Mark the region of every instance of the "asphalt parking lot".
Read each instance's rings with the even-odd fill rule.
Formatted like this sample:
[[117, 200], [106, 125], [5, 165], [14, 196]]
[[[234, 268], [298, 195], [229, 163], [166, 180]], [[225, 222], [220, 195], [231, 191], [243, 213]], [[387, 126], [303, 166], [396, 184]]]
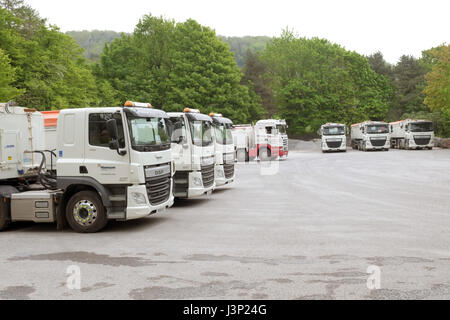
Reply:
[[[53, 225], [13, 224], [8, 231], [0, 233], [0, 299], [450, 299], [450, 150], [416, 151], [362, 152], [350, 150], [346, 153], [323, 154], [312, 146], [307, 150], [292, 151], [288, 160], [271, 164], [237, 164], [234, 185], [220, 189], [208, 197], [177, 202], [169, 211], [145, 219], [127, 222], [112, 222], [102, 233], [81, 235], [68, 230], [58, 232]], [[81, 289], [68, 289], [69, 266], [80, 269]], [[379, 289], [372, 290], [367, 287], [369, 266], [379, 267]]]

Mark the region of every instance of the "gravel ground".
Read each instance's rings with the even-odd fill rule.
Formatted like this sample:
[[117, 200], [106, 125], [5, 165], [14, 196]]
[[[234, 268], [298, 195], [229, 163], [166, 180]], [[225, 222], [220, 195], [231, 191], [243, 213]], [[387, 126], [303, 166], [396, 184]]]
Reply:
[[[238, 164], [236, 168], [236, 183], [218, 190], [209, 197], [177, 202], [171, 210], [145, 219], [127, 222], [112, 222], [103, 233], [83, 235], [68, 230], [56, 232], [55, 225], [13, 224], [8, 231], [0, 233], [0, 299], [322, 299], [450, 299], [450, 150], [416, 151], [362, 152], [350, 150], [346, 153], [322, 154], [315, 143], [293, 142], [289, 160], [270, 164]], [[371, 266], [380, 271], [380, 289], [369, 291], [367, 269]], [[81, 272], [80, 290], [67, 288], [70, 266]]]

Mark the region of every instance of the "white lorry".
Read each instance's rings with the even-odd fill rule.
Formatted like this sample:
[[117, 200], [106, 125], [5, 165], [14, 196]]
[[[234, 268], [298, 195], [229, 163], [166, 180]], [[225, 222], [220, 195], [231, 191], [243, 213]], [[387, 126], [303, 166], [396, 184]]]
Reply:
[[201, 114], [199, 110], [189, 108], [185, 108], [183, 112], [168, 112], [171, 122], [172, 157], [175, 163], [176, 172], [174, 176], [174, 194], [176, 198], [190, 198], [212, 193], [215, 187], [215, 153], [212, 126], [212, 119], [207, 115]]
[[391, 147], [401, 149], [427, 149], [431, 150], [434, 145], [434, 137], [433, 122], [426, 120], [415, 120], [407, 119], [409, 120], [404, 120], [390, 123], [391, 133]]
[[234, 181], [235, 173], [235, 148], [231, 131], [233, 123], [231, 120], [217, 113], [212, 113], [208, 116], [212, 117], [214, 132], [215, 156], [216, 161], [215, 164], [215, 180], [216, 186], [221, 186], [229, 184]]
[[57, 222], [59, 229], [67, 222], [73, 230], [83, 233], [97, 232], [106, 226], [108, 220], [130, 220], [148, 216], [173, 205], [172, 185], [173, 165], [171, 158], [170, 141], [166, 123], [168, 116], [164, 111], [148, 108], [149, 104], [140, 104], [128, 102], [126, 107], [69, 109], [61, 110], [57, 119], [56, 170], [46, 170], [44, 116], [35, 110], [18, 107], [12, 107], [5, 104], [0, 105], [0, 160], [0, 230], [5, 229], [11, 221], [33, 221], [39, 223], [48, 223]]
[[346, 129], [346, 125], [338, 123], [328, 123], [321, 126], [321, 128], [319, 132], [321, 137], [321, 144], [322, 152], [339, 151], [346, 152], [347, 148]]
[[261, 120], [257, 122], [255, 126], [249, 124], [247, 125], [234, 125], [232, 132], [236, 150], [236, 156], [239, 161], [245, 160], [246, 161], [258, 159], [264, 161], [279, 159], [280, 153], [283, 144], [278, 131], [276, 120]]
[[352, 148], [364, 151], [371, 150], [379, 150], [388, 151], [390, 147], [390, 141], [389, 124], [384, 122], [374, 121], [367, 121], [351, 125], [351, 144]]

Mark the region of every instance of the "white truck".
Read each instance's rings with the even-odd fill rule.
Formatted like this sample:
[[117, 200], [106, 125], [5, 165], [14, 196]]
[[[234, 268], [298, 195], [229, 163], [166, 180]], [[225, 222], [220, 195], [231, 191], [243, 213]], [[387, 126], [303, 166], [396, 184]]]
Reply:
[[43, 115], [35, 110], [18, 107], [12, 107], [5, 104], [0, 105], [0, 160], [0, 230], [5, 229], [11, 221], [33, 221], [37, 223], [49, 223], [56, 222], [59, 229], [67, 222], [75, 232], [88, 233], [101, 231], [111, 219], [123, 221], [145, 217], [172, 206], [174, 199], [172, 193], [172, 177], [174, 170], [171, 158], [170, 139], [166, 125], [168, 115], [163, 111], [149, 108], [147, 104], [127, 103], [125, 107], [69, 109], [61, 110], [57, 119], [56, 171], [46, 169], [44, 121]]
[[212, 113], [208, 116], [212, 117], [214, 132], [215, 156], [216, 161], [215, 164], [215, 182], [217, 187], [229, 184], [234, 181], [235, 173], [235, 148], [231, 131], [233, 124], [231, 120], [218, 113]]
[[346, 129], [346, 125], [338, 123], [329, 123], [322, 125], [319, 132], [321, 137], [321, 144], [322, 152], [339, 151], [346, 152], [347, 148]]
[[434, 145], [434, 137], [433, 122], [426, 120], [414, 120], [409, 119], [390, 123], [391, 133], [391, 147], [401, 149], [427, 149], [431, 150]]
[[175, 163], [176, 172], [174, 176], [174, 194], [176, 198], [188, 198], [197, 197], [202, 195], [211, 194], [215, 187], [215, 153], [212, 126], [212, 119], [208, 115], [202, 114], [197, 109], [185, 108], [183, 112], [168, 112], [171, 122], [172, 157]]
[[379, 150], [388, 151], [390, 147], [390, 141], [389, 124], [384, 122], [374, 121], [367, 121], [351, 125], [351, 144], [352, 148], [364, 151], [373, 150]]
[[283, 143], [280, 137], [277, 126], [277, 121], [269, 119], [267, 120], [260, 120], [254, 126], [250, 124], [244, 125], [234, 125], [232, 132], [233, 138], [235, 145], [237, 161], [246, 161], [258, 159], [264, 161], [279, 159], [280, 153]]

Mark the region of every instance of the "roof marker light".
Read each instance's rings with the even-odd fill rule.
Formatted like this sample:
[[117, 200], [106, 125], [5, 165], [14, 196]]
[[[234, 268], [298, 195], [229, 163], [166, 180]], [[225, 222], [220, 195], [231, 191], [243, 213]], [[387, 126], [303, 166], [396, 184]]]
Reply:
[[126, 107], [135, 107], [148, 108], [152, 108], [152, 105], [149, 103], [145, 103], [129, 101], [126, 101], [124, 105]]
[[185, 108], [184, 111], [186, 113], [199, 113], [201, 112], [197, 109]]

